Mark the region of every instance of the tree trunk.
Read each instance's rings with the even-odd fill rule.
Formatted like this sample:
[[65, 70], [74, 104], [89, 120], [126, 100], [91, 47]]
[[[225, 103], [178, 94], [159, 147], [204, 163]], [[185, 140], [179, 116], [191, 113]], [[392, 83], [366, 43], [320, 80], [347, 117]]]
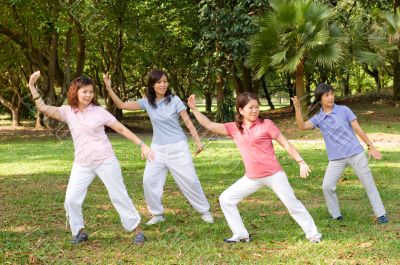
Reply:
[[393, 84], [393, 100], [395, 101], [400, 99], [400, 68], [399, 55], [399, 51], [394, 51], [394, 65]]
[[212, 110], [212, 93], [206, 93], [203, 95], [205, 95], [206, 111], [208, 113], [210, 113]]
[[349, 74], [347, 73], [343, 73], [341, 77], [341, 82], [343, 94], [345, 96], [349, 96], [351, 93], [349, 85]]
[[269, 106], [271, 110], [274, 110], [275, 108], [271, 99], [267, 86], [264, 75], [261, 79], [263, 91], [267, 100]]
[[305, 97], [304, 82], [304, 73], [305, 63], [305, 59], [303, 58], [298, 65], [296, 70], [295, 77], [296, 95], [301, 104], [303, 108], [304, 109], [306, 101]]
[[244, 89], [245, 91], [249, 91], [254, 93], [257, 94], [252, 85], [252, 83], [251, 70], [248, 68], [243, 64], [242, 67], [242, 71], [243, 81]]
[[238, 95], [244, 92], [245, 90], [245, 89], [241, 80], [239, 76], [236, 64], [233, 64], [233, 79], [235, 87], [236, 94]]
[[12, 114], [12, 125], [13, 127], [17, 127], [20, 126], [20, 116], [19, 109], [17, 108], [11, 110]]

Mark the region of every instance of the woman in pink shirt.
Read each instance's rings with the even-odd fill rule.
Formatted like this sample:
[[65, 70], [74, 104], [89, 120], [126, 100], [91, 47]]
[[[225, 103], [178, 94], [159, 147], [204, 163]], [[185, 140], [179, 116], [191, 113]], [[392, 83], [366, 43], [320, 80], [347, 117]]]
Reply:
[[244, 176], [222, 193], [219, 198], [221, 208], [230, 227], [233, 233], [233, 237], [223, 240], [228, 243], [243, 242], [249, 242], [251, 238], [242, 221], [237, 205], [242, 199], [255, 192], [261, 188], [266, 186], [272, 189], [272, 190], [285, 205], [294, 219], [301, 227], [305, 233], [308, 240], [314, 243], [319, 243], [321, 239], [321, 235], [318, 231], [313, 219], [305, 207], [296, 197], [285, 173], [282, 169], [276, 157], [273, 146], [272, 140], [277, 141], [296, 161], [300, 167], [300, 177], [304, 178], [308, 176], [310, 169], [298, 152], [287, 140], [271, 120], [259, 118], [259, 98], [254, 94], [246, 92], [239, 95], [236, 102], [236, 121], [224, 124], [212, 122], [197, 110], [195, 96], [191, 95], [188, 100], [188, 105], [192, 110], [196, 118], [202, 126], [215, 133], [231, 137], [237, 146], [242, 156], [246, 171]]
[[82, 212], [82, 205], [86, 195], [88, 187], [97, 174], [106, 187], [113, 204], [120, 216], [123, 227], [128, 231], [134, 231], [134, 244], [142, 244], [145, 240], [145, 236], [139, 226], [141, 219], [128, 194], [124, 183], [120, 167], [111, 145], [104, 130], [104, 126], [108, 126], [134, 143], [141, 148], [142, 158], [153, 159], [154, 155], [147, 145], [118, 121], [112, 115], [99, 105], [94, 97], [93, 81], [85, 77], [78, 77], [71, 82], [68, 92], [68, 105], [57, 107], [46, 105], [34, 85], [40, 76], [41, 72], [37, 71], [30, 76], [29, 87], [38, 110], [51, 118], [68, 123], [74, 145], [74, 161], [65, 197], [65, 209], [73, 236], [71, 243], [75, 244], [88, 240], [88, 235], [84, 230], [84, 224]]

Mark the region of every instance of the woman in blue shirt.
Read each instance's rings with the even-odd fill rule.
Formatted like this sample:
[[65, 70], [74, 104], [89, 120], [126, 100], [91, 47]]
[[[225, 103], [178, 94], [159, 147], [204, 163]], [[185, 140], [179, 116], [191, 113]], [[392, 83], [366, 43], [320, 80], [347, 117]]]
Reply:
[[175, 181], [193, 208], [201, 214], [204, 221], [208, 223], [213, 223], [213, 218], [209, 211], [210, 206], [201, 186], [200, 182], [197, 176], [189, 149], [186, 136], [179, 122], [179, 117], [181, 117], [194, 139], [197, 146], [196, 154], [202, 151], [203, 147], [196, 129], [190, 119], [185, 106], [179, 97], [172, 94], [168, 87], [169, 85], [166, 73], [160, 70], [153, 70], [148, 77], [148, 87], [146, 93], [146, 98], [136, 101], [122, 102], [112, 90], [110, 77], [107, 74], [103, 76], [106, 88], [115, 104], [119, 109], [132, 110], [145, 110], [149, 116], [153, 127], [153, 135], [151, 149], [155, 154], [155, 160], [146, 162], [143, 181], [145, 198], [149, 211], [153, 216], [146, 224], [151, 225], [165, 221], [164, 210], [161, 201], [167, 174], [170, 171]]
[[319, 113], [318, 113], [308, 121], [304, 122], [299, 101], [296, 96], [292, 98], [294, 104], [297, 122], [299, 129], [306, 130], [310, 130], [318, 127], [322, 133], [325, 143], [329, 161], [325, 174], [322, 187], [325, 199], [329, 212], [334, 219], [339, 220], [344, 220], [340, 211], [339, 204], [336, 193], [336, 184], [347, 165], [351, 165], [366, 191], [374, 212], [377, 218], [377, 222], [382, 224], [388, 222], [385, 209], [368, 165], [368, 160], [360, 143], [355, 134], [361, 138], [367, 146], [368, 150], [368, 154], [376, 159], [381, 159], [382, 155], [373, 145], [368, 137], [361, 128], [354, 113], [346, 106], [334, 104], [334, 97], [333, 88], [329, 85], [321, 83], [317, 87], [315, 91], [315, 100], [320, 103], [322, 107]]

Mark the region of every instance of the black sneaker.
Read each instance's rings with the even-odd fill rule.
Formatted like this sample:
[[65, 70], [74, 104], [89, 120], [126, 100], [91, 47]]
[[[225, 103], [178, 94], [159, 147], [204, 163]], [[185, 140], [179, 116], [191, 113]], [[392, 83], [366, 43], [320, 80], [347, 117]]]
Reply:
[[144, 243], [146, 240], [146, 238], [143, 232], [142, 231], [140, 232], [134, 236], [133, 243], [139, 245], [144, 244]]
[[344, 219], [343, 216], [339, 216], [339, 217], [334, 218], [334, 220], [341, 221], [345, 220]]
[[389, 222], [389, 220], [387, 216], [385, 215], [383, 215], [377, 218], [377, 223], [380, 224], [385, 224]]
[[79, 233], [75, 236], [74, 236], [70, 242], [70, 243], [75, 244], [77, 244], [88, 240], [88, 234], [83, 231], [79, 231]]

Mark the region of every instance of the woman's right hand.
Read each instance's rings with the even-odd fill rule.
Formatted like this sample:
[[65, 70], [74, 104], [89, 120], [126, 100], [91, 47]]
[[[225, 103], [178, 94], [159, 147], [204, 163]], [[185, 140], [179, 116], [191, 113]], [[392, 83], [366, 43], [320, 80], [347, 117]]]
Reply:
[[111, 78], [109, 74], [108, 73], [104, 73], [106, 74], [103, 74], [103, 80], [105, 84], [107, 90], [110, 89], [111, 89]]
[[40, 75], [40, 71], [38, 71], [34, 72], [30, 77], [29, 84], [29, 86], [34, 86], [37, 80], [39, 79]]
[[196, 106], [196, 99], [194, 94], [193, 94], [189, 96], [187, 103], [190, 109], [194, 109], [198, 108]]

